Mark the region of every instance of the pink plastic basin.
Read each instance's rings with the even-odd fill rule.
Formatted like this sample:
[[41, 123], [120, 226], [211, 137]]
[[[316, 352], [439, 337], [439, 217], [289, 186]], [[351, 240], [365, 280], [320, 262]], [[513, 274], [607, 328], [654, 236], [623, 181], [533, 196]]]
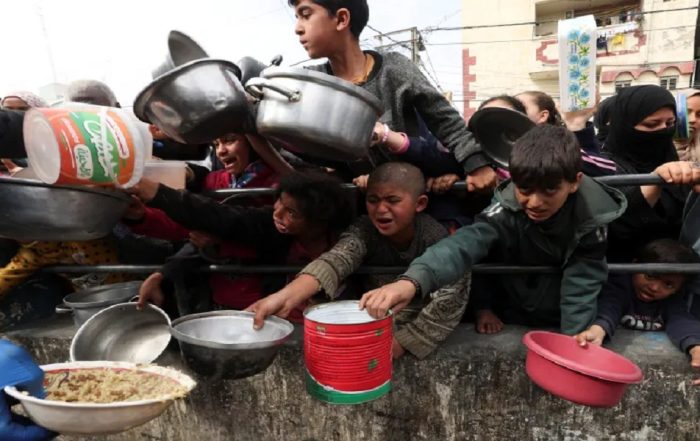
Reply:
[[540, 387], [557, 396], [576, 403], [596, 407], [612, 407], [619, 403], [628, 385], [641, 382], [643, 378], [642, 372], [636, 364], [621, 355], [599, 346], [590, 344], [582, 348], [573, 337], [545, 331], [530, 331], [523, 338], [523, 342], [528, 348], [526, 360], [526, 371], [531, 380]]

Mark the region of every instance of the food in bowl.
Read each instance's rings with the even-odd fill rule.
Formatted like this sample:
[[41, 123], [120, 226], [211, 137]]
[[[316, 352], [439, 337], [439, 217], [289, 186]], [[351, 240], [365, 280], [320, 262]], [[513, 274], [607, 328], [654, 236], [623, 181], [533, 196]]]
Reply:
[[58, 401], [34, 397], [12, 386], [5, 387], [4, 392], [20, 402], [25, 411], [36, 424], [63, 435], [102, 435], [122, 432], [145, 423], [157, 417], [177, 399], [190, 392], [197, 385], [192, 378], [177, 370], [156, 365], [103, 361], [82, 361], [78, 362], [59, 363], [41, 366], [46, 374], [58, 373], [68, 371], [82, 371], [98, 369], [117, 371], [129, 370], [155, 374], [178, 383], [184, 390], [177, 389], [181, 395], [162, 395], [158, 398], [111, 402], [107, 403], [73, 402]]
[[185, 396], [189, 389], [173, 379], [157, 374], [139, 370], [99, 368], [91, 369], [71, 369], [46, 372], [44, 383], [47, 394], [46, 399], [54, 401], [90, 403], [107, 403], [156, 399], [172, 399]]

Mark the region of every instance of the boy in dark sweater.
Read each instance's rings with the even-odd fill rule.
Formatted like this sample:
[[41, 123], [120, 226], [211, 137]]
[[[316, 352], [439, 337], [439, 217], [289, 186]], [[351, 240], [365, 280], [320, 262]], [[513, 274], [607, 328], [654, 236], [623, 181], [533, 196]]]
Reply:
[[[612, 338], [618, 323], [629, 329], [647, 331], [656, 331], [665, 329], [669, 337], [684, 353], [689, 354], [695, 363], [700, 362], [700, 322], [687, 311], [685, 298], [681, 292], [688, 276], [682, 274], [654, 274], [637, 273], [633, 274], [611, 274], [608, 281], [603, 287], [598, 302], [598, 317], [588, 329], [575, 336], [583, 347], [588, 343], [601, 345], [606, 338]], [[688, 264], [698, 262], [698, 256], [691, 250], [673, 239], [658, 239], [644, 246], [635, 261], [641, 263]]]
[[562, 274], [545, 274], [503, 275], [493, 287], [493, 291], [502, 293], [506, 300], [505, 321], [535, 325], [559, 325], [564, 333], [573, 335], [587, 328], [596, 317], [596, 299], [602, 285], [607, 278], [607, 267], [605, 257], [607, 224], [621, 215], [627, 203], [621, 193], [594, 181], [581, 173], [581, 155], [576, 138], [566, 129], [553, 126], [538, 126], [529, 131], [515, 143], [509, 162], [512, 179], [500, 185], [491, 206], [477, 217], [474, 224], [461, 228], [453, 235], [432, 246], [420, 257], [412, 262], [407, 271], [394, 282], [364, 294], [361, 303], [373, 317], [383, 317], [389, 309], [399, 310], [409, 303], [416, 294], [424, 295], [446, 284], [453, 283], [474, 265], [488, 255], [498, 262], [522, 265], [553, 265], [562, 268]]
[[[419, 136], [420, 118], [424, 121], [431, 133], [452, 153], [464, 170], [469, 191], [489, 190], [496, 185], [496, 175], [464, 120], [441, 93], [431, 85], [414, 63], [398, 53], [379, 54], [373, 51], [362, 51], [358, 38], [369, 20], [369, 9], [366, 0], [288, 0], [289, 5], [294, 7], [296, 19], [295, 32], [311, 59], [328, 58], [328, 62], [311, 68], [354, 83], [377, 96], [383, 104], [385, 113], [379, 118], [392, 130], [405, 133], [410, 137]], [[384, 149], [371, 148], [369, 154], [372, 163], [377, 164], [393, 159], [393, 155]], [[368, 173], [370, 169], [361, 170], [355, 165], [355, 176]]]

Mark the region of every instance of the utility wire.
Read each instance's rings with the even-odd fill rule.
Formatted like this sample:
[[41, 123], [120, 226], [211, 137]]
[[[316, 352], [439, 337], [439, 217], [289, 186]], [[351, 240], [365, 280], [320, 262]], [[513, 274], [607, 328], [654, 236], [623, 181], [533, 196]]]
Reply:
[[[551, 19], [553, 20], [533, 21], [501, 24], [481, 25], [470, 25], [454, 27], [442, 27], [438, 26], [421, 29], [421, 31], [427, 33], [439, 31], [451, 31], [475, 29], [480, 29], [495, 28], [508, 27], [521, 26], [538, 25], [550, 23], [555, 23], [559, 21], [559, 19]], [[693, 10], [697, 10], [699, 6], [690, 7], [662, 10], [646, 11], [634, 12], [633, 16], [640, 16], [661, 13], [676, 12]]]

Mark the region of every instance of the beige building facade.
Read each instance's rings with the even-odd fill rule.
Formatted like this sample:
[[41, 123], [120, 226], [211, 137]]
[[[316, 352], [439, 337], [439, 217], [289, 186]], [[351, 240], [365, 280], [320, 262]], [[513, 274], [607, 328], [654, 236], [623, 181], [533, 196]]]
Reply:
[[557, 99], [559, 95], [559, 69], [557, 33], [557, 20], [592, 14], [596, 18], [597, 32], [597, 45], [598, 87], [603, 98], [612, 95], [619, 88], [641, 84], [657, 84], [672, 90], [683, 90], [690, 87], [694, 78], [696, 27], [699, 0], [463, 0], [463, 68], [464, 114], [468, 119], [484, 100], [504, 93], [513, 95], [528, 90], [542, 90]]

